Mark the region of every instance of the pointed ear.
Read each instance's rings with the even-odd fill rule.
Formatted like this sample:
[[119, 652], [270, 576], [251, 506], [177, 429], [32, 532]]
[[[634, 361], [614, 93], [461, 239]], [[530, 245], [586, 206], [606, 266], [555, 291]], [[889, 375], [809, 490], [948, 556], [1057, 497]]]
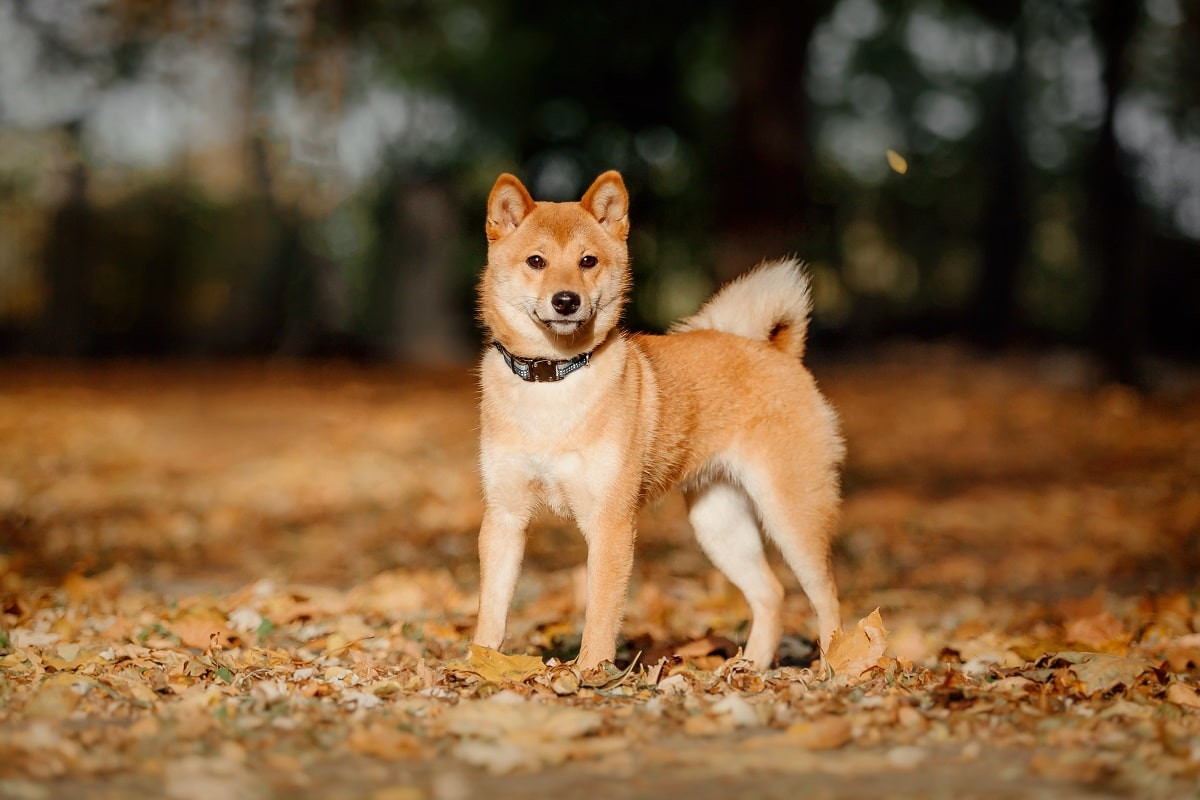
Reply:
[[489, 242], [494, 242], [516, 229], [534, 208], [535, 202], [523, 184], [513, 175], [504, 172], [496, 181], [489, 195], [487, 217], [485, 227], [486, 235]]
[[584, 195], [580, 205], [597, 220], [607, 231], [618, 239], [625, 240], [628, 236], [630, 225], [628, 217], [629, 197], [621, 175], [616, 170], [609, 170], [598, 177]]

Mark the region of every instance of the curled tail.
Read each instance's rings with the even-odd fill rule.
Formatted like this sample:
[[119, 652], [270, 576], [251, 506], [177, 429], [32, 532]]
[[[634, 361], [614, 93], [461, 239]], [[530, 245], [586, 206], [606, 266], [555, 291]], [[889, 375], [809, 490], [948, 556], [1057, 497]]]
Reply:
[[674, 324], [670, 333], [707, 329], [722, 331], [757, 340], [767, 341], [780, 350], [798, 359], [804, 355], [809, 316], [812, 308], [809, 278], [798, 259], [786, 258], [762, 263], [750, 271], [722, 287], [697, 313]]

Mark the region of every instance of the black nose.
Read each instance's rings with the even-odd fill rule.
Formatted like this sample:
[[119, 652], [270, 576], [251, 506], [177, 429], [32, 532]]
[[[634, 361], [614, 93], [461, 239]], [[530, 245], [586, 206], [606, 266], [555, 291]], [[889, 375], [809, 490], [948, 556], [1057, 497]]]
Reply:
[[572, 314], [579, 308], [581, 303], [580, 296], [574, 292], [562, 291], [553, 295], [551, 303], [556, 312], [564, 316]]

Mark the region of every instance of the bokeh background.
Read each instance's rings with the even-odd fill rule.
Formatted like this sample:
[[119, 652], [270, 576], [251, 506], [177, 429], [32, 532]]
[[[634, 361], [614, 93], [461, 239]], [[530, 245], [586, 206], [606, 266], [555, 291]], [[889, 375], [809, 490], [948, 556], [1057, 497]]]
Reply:
[[[473, 325], [473, 282], [484, 259], [483, 204], [496, 174], [514, 170], [542, 199], [573, 199], [605, 168], [621, 169], [633, 193], [635, 292], [628, 323], [652, 330], [693, 309], [716, 284], [764, 258], [794, 251], [810, 262], [816, 277], [818, 347], [831, 348], [893, 337], [953, 337], [988, 347], [1075, 348], [1127, 383], [1144, 381], [1158, 363], [1196, 359], [1200, 325], [1200, 6], [1181, 0], [938, 0], [739, 3], [699, 0], [614, 4], [497, 0], [205, 0], [0, 0], [0, 354], [80, 357], [338, 356], [441, 362], [470, 359], [479, 345]], [[907, 161], [903, 175], [888, 166], [889, 148]]]

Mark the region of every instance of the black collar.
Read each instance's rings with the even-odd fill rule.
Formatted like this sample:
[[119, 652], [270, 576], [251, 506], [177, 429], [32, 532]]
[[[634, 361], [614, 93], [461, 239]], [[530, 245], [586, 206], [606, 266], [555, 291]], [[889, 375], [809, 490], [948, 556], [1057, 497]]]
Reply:
[[566, 360], [557, 360], [519, 357], [511, 353], [496, 340], [491, 343], [499, 351], [505, 362], [515, 375], [528, 382], [559, 382], [573, 372], [589, 364], [593, 350]]

